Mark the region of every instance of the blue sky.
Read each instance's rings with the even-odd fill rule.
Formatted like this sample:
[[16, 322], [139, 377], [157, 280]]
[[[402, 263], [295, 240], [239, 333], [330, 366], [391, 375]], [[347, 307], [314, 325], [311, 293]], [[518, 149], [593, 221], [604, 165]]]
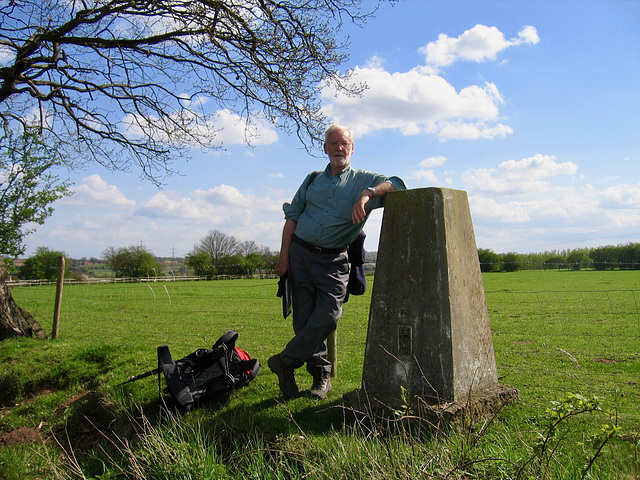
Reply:
[[[640, 2], [633, 0], [527, 1], [403, 0], [393, 6], [382, 1], [377, 15], [362, 28], [348, 27], [350, 59], [343, 70], [351, 69], [370, 87], [361, 98], [345, 99], [324, 91], [323, 103], [330, 118], [353, 128], [356, 138], [352, 166], [403, 178], [410, 189], [436, 186], [465, 190], [468, 194], [478, 247], [501, 252], [534, 252], [640, 241]], [[139, 179], [137, 172], [115, 174], [94, 166], [72, 174], [76, 195], [56, 202], [55, 213], [26, 240], [28, 257], [39, 245], [63, 251], [74, 258], [100, 257], [106, 246], [143, 245], [158, 256], [183, 256], [213, 228], [278, 251], [283, 223], [282, 202], [289, 201], [308, 172], [324, 168], [326, 159], [308, 155], [296, 139], [263, 125], [251, 149], [241, 143], [241, 129], [230, 118], [221, 136], [228, 148], [224, 153], [194, 154], [192, 160], [175, 162], [182, 175], [170, 177], [162, 190]], [[378, 211], [368, 221], [366, 250], [377, 250], [382, 213]]]

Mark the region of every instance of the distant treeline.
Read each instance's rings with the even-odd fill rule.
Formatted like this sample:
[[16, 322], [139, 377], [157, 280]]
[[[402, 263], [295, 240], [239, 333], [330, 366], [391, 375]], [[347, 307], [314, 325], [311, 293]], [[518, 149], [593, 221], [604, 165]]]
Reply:
[[513, 252], [503, 253], [496, 253], [489, 249], [478, 249], [478, 255], [482, 272], [509, 272], [528, 269], [556, 269], [579, 270], [586, 269], [601, 270], [640, 270], [640, 243], [628, 243], [623, 245], [611, 246], [601, 246], [593, 248], [581, 248], [558, 251], [554, 250], [538, 253], [532, 253], [522, 254]]
[[[220, 249], [208, 251], [203, 248], [196, 248], [184, 258], [160, 259], [139, 245], [117, 249], [109, 247], [105, 250], [104, 259], [71, 259], [63, 252], [51, 251], [45, 247], [39, 247], [35, 255], [21, 262], [17, 269], [19, 279], [56, 279], [59, 256], [67, 257], [67, 278], [102, 277], [122, 276], [135, 277], [174, 275], [194, 275], [212, 278], [221, 275], [251, 276], [257, 273], [274, 275], [278, 254], [265, 247], [257, 247], [252, 241], [241, 244], [233, 244], [228, 252]], [[559, 269], [568, 270], [640, 270], [640, 243], [628, 243], [623, 245], [548, 251], [537, 253], [496, 253], [490, 249], [477, 249], [481, 272], [511, 272], [521, 270]], [[368, 273], [374, 272], [378, 251], [366, 252], [365, 269]], [[228, 236], [214, 230], [206, 239], [217, 233], [223, 239], [228, 240]], [[11, 263], [9, 271], [13, 273], [17, 270]], [[216, 259], [210, 251], [219, 252]]]

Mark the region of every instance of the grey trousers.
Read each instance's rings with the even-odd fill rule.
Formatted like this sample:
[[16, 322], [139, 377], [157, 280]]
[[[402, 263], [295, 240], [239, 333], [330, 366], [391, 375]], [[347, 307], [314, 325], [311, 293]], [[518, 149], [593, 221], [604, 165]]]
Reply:
[[289, 273], [292, 286], [293, 316], [293, 327], [295, 335], [285, 348], [281, 354], [282, 362], [297, 369], [306, 363], [308, 372], [313, 373], [321, 369], [327, 373], [331, 373], [331, 364], [327, 357], [326, 337], [336, 329], [338, 321], [342, 314], [342, 305], [346, 294], [350, 268], [347, 253], [331, 254], [315, 254], [294, 241], [289, 249], [290, 261]]

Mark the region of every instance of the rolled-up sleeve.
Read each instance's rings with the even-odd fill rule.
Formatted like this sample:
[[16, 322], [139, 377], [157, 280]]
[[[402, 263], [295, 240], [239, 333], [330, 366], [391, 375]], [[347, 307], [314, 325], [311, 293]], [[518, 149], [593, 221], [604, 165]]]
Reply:
[[292, 220], [297, 222], [302, 212], [296, 208], [294, 202], [290, 203], [286, 202], [283, 204], [283, 208], [285, 220]]
[[391, 176], [393, 177], [389, 177], [386, 181], [387, 181], [392, 184], [396, 191], [397, 190], [405, 190], [407, 189], [406, 185], [403, 180], [399, 177], [395, 176]]
[[[389, 177], [383, 176], [379, 176], [379, 177], [373, 186], [376, 186], [382, 183], [388, 182], [392, 184], [396, 191], [402, 190], [406, 190], [407, 188], [403, 180], [399, 177], [395, 176]], [[384, 207], [385, 203], [385, 197], [379, 197], [373, 199], [369, 201], [365, 207], [366, 214], [369, 214], [373, 210], [379, 208]]]

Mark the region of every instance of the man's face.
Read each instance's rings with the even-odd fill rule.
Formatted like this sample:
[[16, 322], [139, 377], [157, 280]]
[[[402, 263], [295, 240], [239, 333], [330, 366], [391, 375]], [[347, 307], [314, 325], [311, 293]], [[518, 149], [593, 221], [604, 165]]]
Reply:
[[348, 130], [342, 129], [337, 129], [330, 132], [324, 145], [324, 152], [328, 155], [332, 169], [336, 173], [341, 171], [350, 164], [350, 158], [354, 150], [354, 146]]

